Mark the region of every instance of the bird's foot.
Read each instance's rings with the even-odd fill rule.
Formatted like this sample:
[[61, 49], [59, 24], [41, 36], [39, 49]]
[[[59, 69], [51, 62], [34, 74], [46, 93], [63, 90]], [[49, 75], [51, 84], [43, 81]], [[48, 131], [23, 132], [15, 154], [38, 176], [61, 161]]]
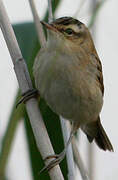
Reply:
[[65, 153], [66, 152], [63, 152], [59, 154], [50, 155], [43, 160], [47, 160], [52, 158], [56, 158], [54, 159], [53, 160], [48, 163], [50, 164], [48, 164], [42, 169], [41, 169], [40, 173], [41, 173], [46, 170], [48, 171], [57, 165], [64, 159]]
[[16, 105], [16, 109], [21, 103], [24, 103], [28, 100], [34, 97], [37, 97], [39, 93], [37, 89], [32, 89], [28, 91], [23, 94], [22, 93], [22, 98], [20, 99]]

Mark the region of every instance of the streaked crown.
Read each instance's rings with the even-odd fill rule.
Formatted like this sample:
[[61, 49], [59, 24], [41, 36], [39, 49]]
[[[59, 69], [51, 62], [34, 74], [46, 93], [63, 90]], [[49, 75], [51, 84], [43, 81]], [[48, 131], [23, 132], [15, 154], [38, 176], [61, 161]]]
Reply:
[[[65, 42], [65, 43], [69, 43], [69, 46], [73, 48], [78, 47], [81, 45], [88, 46], [88, 48], [93, 49], [94, 49], [94, 45], [90, 34], [88, 29], [83, 23], [78, 20], [71, 17], [63, 17], [59, 18], [50, 23], [42, 22], [43, 26], [44, 24], [46, 28], [50, 30], [48, 31], [55, 32], [51, 34], [54, 34], [54, 38], [56, 38], [55, 36], [57, 36], [59, 41], [59, 38], [66, 41]], [[69, 40], [69, 42], [67, 41], [65, 40]], [[71, 44], [72, 42], [72, 46]]]
[[71, 17], [61, 17], [63, 18], [59, 18], [55, 20], [51, 23], [49, 24], [51, 25], [58, 31], [65, 35], [66, 37], [72, 39], [71, 37], [76, 38], [80, 37], [82, 35], [85, 30], [85, 25], [81, 22], [76, 19], [75, 19]]

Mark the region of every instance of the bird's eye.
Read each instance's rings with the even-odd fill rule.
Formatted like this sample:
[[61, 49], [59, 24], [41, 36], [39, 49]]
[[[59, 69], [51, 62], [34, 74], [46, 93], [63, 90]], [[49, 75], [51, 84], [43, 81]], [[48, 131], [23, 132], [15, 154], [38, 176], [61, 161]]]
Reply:
[[68, 35], [72, 35], [73, 34], [73, 30], [70, 28], [66, 29], [65, 31]]

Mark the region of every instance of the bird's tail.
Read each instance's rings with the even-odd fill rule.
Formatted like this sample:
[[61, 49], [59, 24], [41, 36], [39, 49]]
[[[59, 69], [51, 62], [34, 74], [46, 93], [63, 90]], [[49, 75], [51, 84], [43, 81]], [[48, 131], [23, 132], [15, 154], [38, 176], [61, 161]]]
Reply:
[[84, 131], [85, 132], [90, 143], [94, 140], [95, 140], [96, 144], [100, 147], [98, 148], [105, 150], [103, 151], [110, 150], [108, 151], [113, 151], [113, 147], [103, 127], [100, 121], [100, 118], [97, 118], [99, 119], [95, 122], [88, 125], [89, 126], [85, 128]]

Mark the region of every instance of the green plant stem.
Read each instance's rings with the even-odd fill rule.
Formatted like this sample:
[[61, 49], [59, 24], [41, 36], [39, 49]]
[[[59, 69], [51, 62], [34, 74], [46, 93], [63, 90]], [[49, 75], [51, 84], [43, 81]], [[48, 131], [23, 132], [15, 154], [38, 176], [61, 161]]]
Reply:
[[9, 156], [13, 140], [13, 139], [15, 135], [16, 130], [19, 124], [19, 120], [24, 116], [24, 106], [19, 106], [19, 110], [17, 110], [19, 111], [15, 110], [15, 104], [12, 112], [11, 113], [11, 117], [10, 115], [11, 119], [10, 117], [9, 122], [6, 129], [5, 136], [3, 137], [2, 146], [0, 154], [0, 180], [2, 180], [6, 177], [4, 177], [5, 175], [5, 171], [8, 160], [8, 156]]

